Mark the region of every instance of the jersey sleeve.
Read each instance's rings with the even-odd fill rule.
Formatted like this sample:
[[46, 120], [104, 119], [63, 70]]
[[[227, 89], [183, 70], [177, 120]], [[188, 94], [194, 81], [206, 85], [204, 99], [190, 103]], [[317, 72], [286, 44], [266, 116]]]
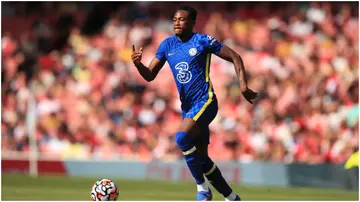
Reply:
[[158, 50], [157, 50], [155, 58], [156, 58], [162, 61], [166, 60], [166, 51], [167, 43], [165, 39], [164, 41], [162, 41], [158, 48]]
[[209, 35], [205, 35], [204, 38], [205, 36], [205, 42], [206, 42], [205, 44], [206, 48], [208, 51], [208, 52], [218, 55], [220, 52], [223, 46], [223, 44], [219, 42], [213, 37]]

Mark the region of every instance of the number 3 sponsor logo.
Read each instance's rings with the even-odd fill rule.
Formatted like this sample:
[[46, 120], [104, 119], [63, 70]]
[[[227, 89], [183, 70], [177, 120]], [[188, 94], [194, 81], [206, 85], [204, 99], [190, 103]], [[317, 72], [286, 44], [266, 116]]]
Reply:
[[178, 63], [175, 67], [175, 69], [179, 70], [179, 71], [176, 77], [177, 77], [177, 79], [180, 83], [185, 84], [189, 82], [191, 80], [192, 76], [191, 72], [189, 71], [189, 67], [188, 63], [184, 62], [182, 62]]

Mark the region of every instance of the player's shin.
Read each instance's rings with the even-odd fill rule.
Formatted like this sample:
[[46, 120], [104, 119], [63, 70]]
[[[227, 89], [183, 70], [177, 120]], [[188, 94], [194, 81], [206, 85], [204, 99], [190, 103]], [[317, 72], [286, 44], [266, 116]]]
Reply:
[[216, 190], [220, 193], [227, 199], [233, 201], [237, 195], [233, 192], [231, 188], [226, 181], [222, 175], [220, 170], [219, 170], [214, 162], [208, 157], [206, 158], [201, 160], [201, 163], [204, 174], [208, 180]]
[[200, 161], [196, 148], [192, 142], [192, 140], [188, 133], [184, 132], [177, 132], [176, 135], [176, 142], [182, 151], [183, 152], [186, 163], [192, 175], [195, 179], [198, 186], [198, 191], [207, 191], [208, 189], [207, 185], [206, 185], [201, 166]]

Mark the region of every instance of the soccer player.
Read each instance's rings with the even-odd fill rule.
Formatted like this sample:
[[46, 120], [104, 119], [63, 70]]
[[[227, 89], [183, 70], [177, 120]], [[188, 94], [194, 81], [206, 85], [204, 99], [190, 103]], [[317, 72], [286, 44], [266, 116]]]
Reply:
[[173, 26], [175, 35], [167, 38], [159, 45], [156, 55], [148, 67], [141, 63], [143, 48], [136, 50], [132, 45], [132, 61], [144, 79], [149, 82], [154, 80], [160, 70], [167, 61], [171, 68], [180, 96], [182, 112], [182, 121], [176, 134], [176, 142], [183, 153], [186, 163], [190, 171], [196, 182], [198, 191], [196, 200], [201, 201], [208, 201], [212, 200], [212, 192], [205, 182], [204, 175], [217, 191], [221, 193], [227, 201], [240, 201], [240, 197], [233, 191], [223, 177], [220, 171], [208, 155], [209, 133], [209, 125], [216, 116], [218, 109], [218, 103], [210, 78], [209, 79], [211, 54], [214, 54], [225, 60], [233, 63], [240, 83], [240, 87], [242, 94], [247, 101], [251, 103], [258, 97], [257, 93], [248, 88], [246, 79], [244, 66], [241, 58], [238, 54], [228, 47], [220, 43], [210, 35], [195, 33], [193, 31], [197, 15], [197, 11], [189, 6], [180, 6], [175, 14], [173, 18]]

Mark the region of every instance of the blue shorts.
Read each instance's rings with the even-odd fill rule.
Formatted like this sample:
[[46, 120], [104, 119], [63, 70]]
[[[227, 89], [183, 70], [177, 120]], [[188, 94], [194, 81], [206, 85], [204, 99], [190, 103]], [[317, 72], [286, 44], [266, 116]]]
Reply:
[[182, 119], [188, 118], [192, 118], [200, 127], [202, 131], [202, 133], [199, 137], [195, 142], [201, 141], [206, 143], [209, 144], [209, 124], [213, 121], [217, 114], [218, 110], [218, 104], [217, 99], [212, 99], [211, 101], [207, 100], [199, 101], [194, 104], [190, 106], [186, 106], [182, 105]]

